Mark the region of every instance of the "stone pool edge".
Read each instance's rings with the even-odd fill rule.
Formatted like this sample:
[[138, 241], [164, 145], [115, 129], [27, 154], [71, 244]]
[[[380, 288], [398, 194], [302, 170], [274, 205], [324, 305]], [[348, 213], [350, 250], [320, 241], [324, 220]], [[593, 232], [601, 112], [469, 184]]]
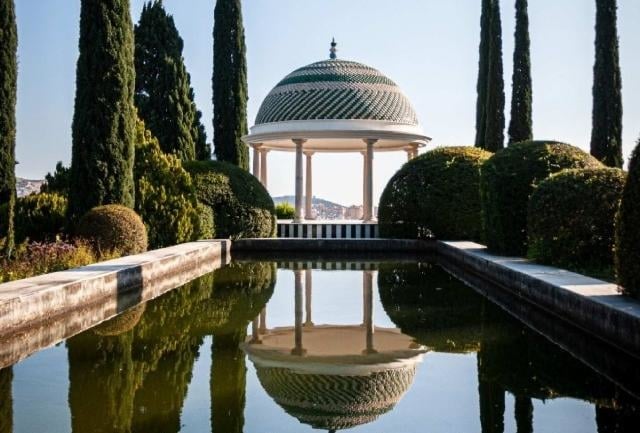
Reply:
[[36, 327], [42, 322], [50, 321], [56, 317], [72, 315], [76, 310], [94, 305], [102, 305], [95, 323], [105, 320], [138, 303], [145, 302], [218, 268], [230, 260], [230, 240], [211, 240], [187, 243], [73, 269], [0, 284], [0, 329], [3, 335], [15, 334]]
[[558, 268], [537, 264], [523, 258], [498, 256], [488, 252], [485, 246], [472, 242], [461, 241], [457, 242], [437, 241], [436, 254], [446, 268], [447, 262], [452, 263], [454, 275], [464, 281], [464, 272], [470, 272], [490, 283], [495, 284], [519, 298], [529, 302], [549, 313], [635, 356], [640, 356], [640, 303], [621, 294], [617, 285]]

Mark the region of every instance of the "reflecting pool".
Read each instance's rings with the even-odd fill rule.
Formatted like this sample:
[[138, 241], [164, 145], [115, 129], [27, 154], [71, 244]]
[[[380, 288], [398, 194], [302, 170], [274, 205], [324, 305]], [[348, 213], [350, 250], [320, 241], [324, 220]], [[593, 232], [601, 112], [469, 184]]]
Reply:
[[271, 433], [331, 431], [418, 433], [423, 432], [531, 432], [640, 432], [640, 410], [637, 364], [587, 336], [575, 337], [577, 330], [563, 331], [562, 347], [533, 330], [433, 263], [367, 262], [286, 262], [240, 261], [227, 266], [145, 304], [141, 304], [112, 319], [0, 371], [0, 432], [149, 433], [199, 432], [228, 433]]

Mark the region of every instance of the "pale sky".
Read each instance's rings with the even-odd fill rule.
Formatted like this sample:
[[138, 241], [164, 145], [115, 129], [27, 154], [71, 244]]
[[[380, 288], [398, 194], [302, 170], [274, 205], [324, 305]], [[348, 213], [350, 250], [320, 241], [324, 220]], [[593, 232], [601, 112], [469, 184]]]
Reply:
[[[433, 137], [433, 145], [473, 145], [475, 130], [476, 77], [478, 56], [480, 0], [243, 0], [249, 73], [249, 126], [253, 124], [261, 101], [278, 81], [294, 69], [328, 57], [331, 37], [337, 38], [340, 58], [362, 62], [380, 70], [396, 82], [413, 103], [426, 134]], [[74, 103], [80, 0], [15, 0], [19, 26], [19, 63], [17, 165], [17, 176], [36, 179], [53, 170], [58, 159], [69, 164], [71, 149], [71, 125]], [[530, 0], [534, 110], [534, 134], [536, 138], [566, 141], [588, 150], [591, 127], [591, 96], [595, 10], [595, 0]], [[210, 139], [212, 114], [211, 93], [213, 0], [164, 0], [165, 7], [174, 17], [185, 44], [184, 57]], [[618, 0], [624, 111], [624, 154], [629, 155], [640, 132], [640, 0]], [[314, 195], [348, 205], [362, 202], [362, 157], [358, 154], [314, 156]], [[294, 189], [294, 154], [270, 153], [269, 158], [269, 189], [273, 196], [292, 194]], [[514, 19], [514, 0], [501, 0], [503, 28], [507, 125], [511, 80]], [[377, 200], [387, 181], [406, 159], [405, 153], [375, 155], [374, 170], [374, 195]], [[144, 0], [132, 0], [133, 21], [137, 22]]]

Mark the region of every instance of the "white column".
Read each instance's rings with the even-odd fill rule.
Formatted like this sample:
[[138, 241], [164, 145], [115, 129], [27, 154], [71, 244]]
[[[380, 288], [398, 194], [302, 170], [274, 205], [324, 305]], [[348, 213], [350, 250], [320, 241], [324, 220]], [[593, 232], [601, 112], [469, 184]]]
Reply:
[[406, 149], [407, 157], [407, 161], [411, 161], [413, 158], [413, 149]]
[[375, 330], [373, 312], [373, 271], [363, 271], [363, 322], [364, 324], [366, 337], [364, 354], [371, 354], [376, 353], [374, 342], [374, 336]]
[[303, 145], [306, 140], [300, 139], [294, 139], [293, 141], [296, 146], [295, 181], [295, 215], [294, 222], [300, 223], [303, 219], [303, 205], [302, 201], [303, 189]]
[[305, 271], [305, 309], [306, 317], [305, 321], [304, 326], [307, 327], [313, 326], [312, 317], [312, 269], [310, 268]]
[[305, 185], [305, 219], [313, 219], [312, 208], [312, 200], [313, 196], [312, 187], [312, 158], [313, 152], [305, 152], [306, 160]]
[[377, 140], [378, 139], [365, 139], [366, 146], [365, 163], [365, 170], [364, 187], [365, 195], [364, 199], [363, 220], [365, 221], [371, 221], [374, 219], [373, 212], [373, 155], [374, 151], [373, 147]]
[[266, 312], [266, 305], [262, 310], [259, 317], [259, 333], [261, 334], [265, 334], [267, 333]]
[[260, 172], [260, 152], [259, 150], [260, 144], [254, 144], [252, 145], [253, 149], [253, 174], [256, 178], [260, 180], [261, 179]]
[[302, 270], [294, 270], [295, 286], [295, 292], [294, 296], [295, 300], [295, 323], [294, 346], [291, 352], [294, 355], [302, 356], [305, 352], [303, 345], [303, 279]]
[[260, 180], [262, 184], [266, 189], [268, 185], [268, 179], [267, 174], [268, 176], [267, 161], [267, 156], [268, 150], [264, 149], [260, 149]]

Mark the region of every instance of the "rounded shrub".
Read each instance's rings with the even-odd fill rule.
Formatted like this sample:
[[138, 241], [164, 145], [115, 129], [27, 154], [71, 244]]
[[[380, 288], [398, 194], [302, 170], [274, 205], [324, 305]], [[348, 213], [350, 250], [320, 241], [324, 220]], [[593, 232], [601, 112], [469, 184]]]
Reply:
[[275, 210], [277, 218], [285, 220], [288, 219], [295, 219], [295, 209], [290, 203], [286, 202], [282, 202], [275, 206]]
[[535, 189], [529, 201], [527, 224], [529, 257], [542, 263], [569, 268], [578, 271], [605, 274], [613, 268], [614, 234], [614, 223], [625, 182], [626, 175], [622, 170], [613, 168], [566, 170], [551, 176], [540, 183]]
[[141, 253], [147, 250], [148, 242], [146, 228], [140, 216], [133, 210], [124, 206], [114, 204], [95, 207], [83, 216], [76, 227], [76, 235], [89, 241], [99, 255], [108, 254], [115, 251], [123, 256]]
[[192, 161], [184, 164], [185, 169], [191, 174], [199, 201], [213, 209], [214, 225], [214, 230], [217, 237], [230, 239], [270, 237], [274, 236], [276, 228], [275, 208], [271, 197], [255, 176], [237, 166], [227, 163], [215, 161]]
[[198, 239], [199, 216], [197, 208], [197, 200], [191, 177], [182, 167], [181, 161], [175, 156], [163, 153], [157, 139], [144, 127], [144, 123], [138, 119], [136, 130], [136, 149], [134, 170], [135, 188], [135, 210], [142, 218], [146, 226], [151, 248], [160, 248]]
[[[65, 223], [65, 218], [67, 207], [67, 199], [60, 195], [53, 193], [40, 193], [26, 196], [17, 199], [15, 207], [15, 238], [18, 243], [25, 241], [27, 239], [38, 242], [51, 241], [56, 239], [58, 235], [63, 234]], [[0, 232], [6, 231], [3, 220], [0, 224]]]
[[481, 223], [479, 185], [480, 167], [492, 154], [479, 148], [469, 147], [443, 147], [428, 152], [408, 162], [392, 177], [382, 194], [378, 213], [380, 233], [384, 237], [417, 239], [429, 232], [442, 239], [479, 239], [481, 235]]
[[500, 254], [517, 255], [525, 255], [527, 251], [527, 207], [529, 198], [535, 186], [552, 174], [566, 169], [577, 168], [599, 168], [604, 167], [598, 160], [576, 147], [563, 143], [548, 141], [528, 141], [514, 144], [497, 153], [484, 163], [481, 170], [480, 190], [485, 241], [490, 250]]
[[623, 288], [623, 292], [640, 299], [640, 231], [639, 227], [640, 221], [640, 139], [630, 161], [627, 182], [624, 189], [619, 212], [617, 217], [616, 234], [616, 272], [618, 284]]
[[195, 235], [195, 239], [211, 239], [215, 238], [215, 228], [214, 217], [212, 209], [208, 206], [199, 202], [198, 202], [196, 207], [198, 214], [198, 218], [196, 230]]

